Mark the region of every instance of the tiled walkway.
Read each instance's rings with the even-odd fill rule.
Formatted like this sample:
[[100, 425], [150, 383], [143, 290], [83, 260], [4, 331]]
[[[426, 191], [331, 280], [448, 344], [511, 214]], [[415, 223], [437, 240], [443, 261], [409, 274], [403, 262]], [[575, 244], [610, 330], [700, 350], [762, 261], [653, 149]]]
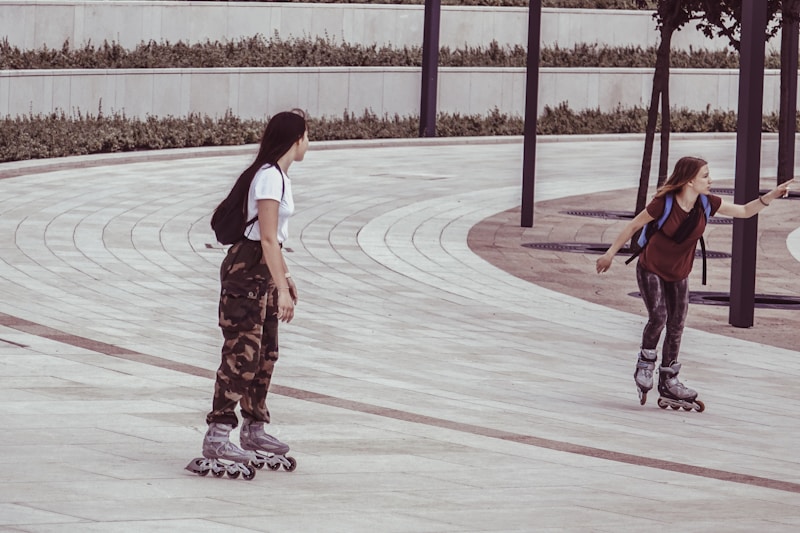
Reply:
[[[687, 330], [683, 347], [684, 381], [701, 391], [705, 413], [660, 410], [653, 401], [641, 408], [630, 376], [643, 317], [543, 287], [510, 274], [470, 250], [482, 222], [519, 205], [521, 143], [492, 140], [472, 143], [365, 143], [320, 145], [291, 170], [299, 213], [292, 219], [286, 258], [302, 292], [295, 322], [282, 328], [282, 351], [271, 397], [272, 431], [291, 445], [299, 466], [294, 473], [262, 471], [252, 481], [195, 477], [182, 467], [199, 453], [221, 343], [216, 323], [217, 270], [224, 251], [212, 243], [208, 214], [252, 156], [252, 147], [0, 165], [0, 466], [0, 530], [34, 532], [111, 531], [425, 532], [634, 531], [796, 531], [800, 524], [800, 463], [795, 454], [800, 433], [800, 363], [794, 350], [694, 329]], [[641, 140], [625, 138], [541, 143], [538, 151], [537, 218], [551, 202], [584, 195], [589, 206], [616, 189], [625, 194], [637, 183]], [[733, 138], [694, 137], [673, 142], [673, 153], [705, 155], [720, 182], [733, 176]], [[792, 250], [775, 275], [785, 275], [786, 290], [798, 294], [797, 228], [787, 228], [769, 245]], [[550, 276], [561, 280], [595, 278], [589, 258], [579, 267], [543, 255], [553, 266]], [[796, 311], [784, 311], [781, 327], [797, 338], [800, 324]], [[765, 142], [764, 175], [773, 176], [774, 149]], [[632, 276], [618, 259], [613, 279]]]

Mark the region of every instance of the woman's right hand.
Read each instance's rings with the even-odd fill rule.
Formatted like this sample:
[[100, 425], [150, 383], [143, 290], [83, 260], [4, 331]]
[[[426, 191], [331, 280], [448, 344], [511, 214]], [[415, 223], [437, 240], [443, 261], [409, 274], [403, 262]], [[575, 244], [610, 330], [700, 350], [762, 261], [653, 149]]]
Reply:
[[600, 257], [596, 262], [596, 268], [598, 275], [609, 270], [611, 266], [613, 260], [613, 256], [606, 253]]

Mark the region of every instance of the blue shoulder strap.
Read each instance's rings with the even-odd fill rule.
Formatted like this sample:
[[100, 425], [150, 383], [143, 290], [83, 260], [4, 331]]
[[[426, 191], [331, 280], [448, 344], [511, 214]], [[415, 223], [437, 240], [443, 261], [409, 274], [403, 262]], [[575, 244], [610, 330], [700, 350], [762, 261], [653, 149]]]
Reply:
[[[656, 229], [661, 229], [668, 217], [671, 211], [673, 204], [674, 198], [672, 194], [667, 194], [665, 197], [665, 207], [661, 217], [657, 220], [656, 225]], [[638, 241], [639, 246], [642, 247], [646, 244], [647, 240], [646, 232], [644, 227], [640, 234]]]
[[711, 209], [710, 201], [709, 200], [707, 196], [701, 193], [700, 197], [702, 205], [704, 210], [706, 222], [710, 219]]

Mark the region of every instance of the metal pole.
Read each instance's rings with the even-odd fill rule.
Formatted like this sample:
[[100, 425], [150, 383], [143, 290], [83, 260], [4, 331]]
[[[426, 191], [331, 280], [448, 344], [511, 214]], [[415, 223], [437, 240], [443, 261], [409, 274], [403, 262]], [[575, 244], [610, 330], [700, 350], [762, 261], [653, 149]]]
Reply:
[[779, 124], [778, 179], [779, 184], [794, 178], [796, 121], [798, 82], [798, 52], [800, 27], [794, 13], [787, 13], [785, 1], [782, 15], [783, 21], [781, 31], [781, 94]]
[[535, 170], [538, 111], [538, 89], [540, 56], [541, 0], [530, 0], [529, 9], [527, 56], [524, 129], [523, 164], [521, 208], [521, 227], [533, 227], [534, 208]]
[[[739, 88], [734, 201], [738, 204], [744, 204], [757, 198], [759, 190], [765, 44], [767, 17], [767, 4], [762, 0], [742, 0], [742, 22], [740, 55]], [[735, 219], [733, 227], [732, 261], [730, 295], [729, 324], [738, 327], [749, 327], [753, 325], [755, 295], [757, 232], [757, 215], [748, 219]]]
[[437, 92], [439, 46], [439, 35], [441, 4], [441, 0], [425, 0], [423, 38], [422, 73], [419, 137], [436, 137]]

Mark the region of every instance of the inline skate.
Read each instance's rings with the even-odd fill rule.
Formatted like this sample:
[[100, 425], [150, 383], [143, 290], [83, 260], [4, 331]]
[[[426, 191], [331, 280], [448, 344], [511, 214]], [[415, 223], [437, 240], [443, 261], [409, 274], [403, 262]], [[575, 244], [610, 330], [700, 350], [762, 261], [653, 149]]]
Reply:
[[634, 378], [637, 386], [640, 402], [641, 405], [645, 405], [647, 398], [647, 394], [653, 387], [653, 371], [655, 367], [655, 362], [657, 358], [657, 352], [653, 349], [641, 349], [638, 358], [634, 374]]
[[687, 411], [695, 410], [699, 412], [704, 412], [705, 406], [703, 402], [696, 399], [698, 394], [696, 391], [687, 387], [679, 381], [678, 376], [681, 367], [680, 363], [673, 361], [670, 366], [661, 366], [659, 370], [659, 383], [658, 388], [660, 396], [658, 400], [658, 405], [663, 409], [670, 407], [675, 410], [682, 408]]
[[285, 454], [290, 450], [289, 446], [264, 431], [264, 422], [256, 421], [245, 418], [240, 432], [240, 443], [242, 448], [256, 454], [252, 464], [255, 468], [260, 469], [266, 465], [272, 470], [277, 470], [282, 466], [288, 472], [294, 471], [296, 467], [296, 459]]
[[213, 423], [209, 426], [203, 442], [202, 457], [194, 459], [184, 468], [201, 476], [206, 476], [210, 471], [214, 477], [221, 477], [227, 474], [231, 478], [237, 478], [241, 474], [244, 479], [250, 480], [255, 477], [256, 469], [252, 463], [257, 460], [255, 453], [242, 450], [229, 440], [229, 436], [234, 426], [226, 424]]

